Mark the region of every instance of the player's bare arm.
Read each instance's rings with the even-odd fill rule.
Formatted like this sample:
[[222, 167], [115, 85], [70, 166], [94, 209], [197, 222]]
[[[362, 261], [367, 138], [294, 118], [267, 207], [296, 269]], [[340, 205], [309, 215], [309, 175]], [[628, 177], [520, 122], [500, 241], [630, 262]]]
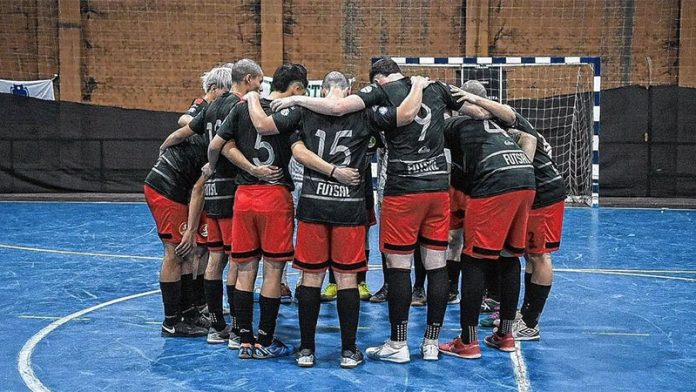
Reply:
[[359, 96], [355, 95], [351, 95], [344, 98], [338, 99], [327, 99], [304, 96], [293, 96], [274, 100], [271, 104], [271, 108], [276, 111], [293, 106], [301, 106], [320, 114], [336, 116], [340, 116], [358, 111], [365, 108], [365, 104]]
[[168, 148], [178, 144], [184, 141], [185, 139], [194, 134], [193, 130], [187, 125], [185, 125], [170, 134], [161, 145], [159, 149], [160, 155]]
[[499, 119], [504, 123], [509, 126], [513, 125], [515, 123], [516, 119], [515, 113], [513, 109], [507, 105], [502, 104], [489, 99], [485, 98], [469, 93], [458, 87], [454, 86], [449, 86], [453, 96], [459, 98], [457, 102], [465, 101], [483, 108], [490, 112], [495, 117]]
[[269, 135], [280, 134], [273, 118], [267, 115], [261, 106], [259, 94], [255, 91], [249, 91], [244, 97], [248, 105], [249, 114], [253, 124], [257, 131], [261, 135]]
[[411, 79], [412, 86], [408, 95], [397, 108], [396, 112], [397, 116], [397, 126], [399, 127], [404, 126], [412, 122], [417, 115], [421, 107], [422, 102], [423, 90], [428, 86], [434, 82], [428, 79], [430, 78], [419, 76], [412, 76]]
[[304, 166], [333, 178], [342, 184], [354, 186], [359, 184], [360, 178], [360, 173], [357, 169], [348, 167], [340, 167], [332, 165], [307, 148], [302, 141], [296, 141], [291, 147], [293, 155], [297, 161], [303, 164]]
[[262, 165], [258, 166], [248, 161], [241, 151], [238, 149], [234, 140], [231, 140], [223, 147], [222, 154], [235, 165], [246, 172], [266, 182], [275, 182], [281, 179], [283, 174], [282, 169], [272, 165]]
[[208, 160], [207, 169], [210, 172], [205, 174], [211, 175], [215, 168], [219, 159], [220, 154], [223, 148], [227, 141], [218, 135], [215, 135], [211, 141], [208, 147]]
[[508, 128], [507, 132], [517, 143], [521, 148], [530, 160], [533, 160], [535, 155], [537, 143], [537, 138], [531, 135], [518, 130], [513, 128]]
[[178, 125], [181, 127], [183, 127], [189, 124], [193, 118], [191, 115], [187, 114], [184, 114], [180, 116], [178, 120]]
[[[209, 176], [202, 174], [193, 186], [189, 205], [187, 223], [187, 228], [182, 237], [182, 239], [175, 249], [176, 254], [183, 258], [188, 256], [196, 247], [196, 235], [200, 218], [204, 204], [204, 185]], [[209, 165], [207, 163], [201, 171], [205, 173], [205, 166]]]

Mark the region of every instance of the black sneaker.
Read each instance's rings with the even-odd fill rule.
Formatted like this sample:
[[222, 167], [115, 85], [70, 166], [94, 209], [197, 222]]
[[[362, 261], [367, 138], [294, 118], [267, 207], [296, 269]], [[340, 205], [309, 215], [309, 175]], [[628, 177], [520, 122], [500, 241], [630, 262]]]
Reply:
[[388, 289], [387, 285], [385, 284], [375, 294], [371, 296], [369, 301], [373, 303], [381, 303], [387, 301]]
[[205, 328], [200, 327], [181, 321], [173, 326], [167, 326], [163, 324], [161, 327], [161, 337], [196, 337], [207, 336], [208, 332], [209, 331]]
[[195, 308], [193, 310], [185, 312], [183, 318], [183, 322], [189, 324], [206, 329], [206, 330], [211, 327], [211, 320], [207, 317], [202, 314]]
[[345, 350], [342, 352], [342, 356], [340, 364], [341, 367], [351, 369], [356, 367], [363, 362], [364, 357], [361, 351], [356, 347], [349, 350]]
[[448, 304], [458, 304], [460, 301], [459, 295], [459, 291], [451, 286], [450, 287], [448, 294]]

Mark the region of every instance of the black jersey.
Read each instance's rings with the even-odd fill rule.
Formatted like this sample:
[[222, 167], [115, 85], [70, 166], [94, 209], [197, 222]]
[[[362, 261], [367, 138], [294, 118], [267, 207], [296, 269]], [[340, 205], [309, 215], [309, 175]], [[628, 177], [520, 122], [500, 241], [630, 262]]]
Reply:
[[535, 209], [550, 205], [565, 199], [566, 195], [565, 183], [554, 162], [549, 154], [550, 147], [545, 139], [531, 124], [528, 120], [518, 113], [516, 113], [516, 120], [514, 128], [531, 135], [537, 138], [537, 142], [535, 154], [533, 162], [536, 187], [536, 193], [532, 208]]
[[[219, 159], [213, 175], [205, 184], [204, 190], [205, 194], [205, 209], [208, 217], [219, 218], [232, 216], [234, 194], [236, 190], [236, 185], [235, 181], [238, 173], [238, 168], [226, 159]], [[188, 125], [196, 133], [204, 136], [209, 144], [218, 129], [236, 104], [240, 102], [240, 97], [232, 93], [226, 92], [201, 111]]]
[[450, 185], [457, 190], [464, 192], [468, 194], [471, 188], [470, 181], [470, 177], [466, 176], [464, 164], [464, 154], [461, 146], [458, 129], [446, 126], [444, 134], [445, 140], [445, 147], [450, 150], [451, 160]]
[[169, 199], [182, 204], [188, 204], [190, 200], [191, 190], [201, 174], [201, 168], [207, 161], [207, 144], [203, 136], [193, 135], [184, 141], [165, 150], [146, 177], [145, 183]]
[[[365, 195], [366, 209], [369, 210], [373, 208], [375, 203], [374, 196], [374, 187], [372, 175], [372, 163], [376, 154], [377, 150], [383, 146], [381, 138], [377, 130], [373, 130], [373, 134], [371, 135], [368, 143], [368, 147], [366, 155], [366, 166], [363, 177], [365, 181]], [[396, 111], [394, 111], [394, 115], [396, 115]]]
[[[453, 138], [458, 136], [460, 153], [463, 158], [461, 162], [465, 178], [466, 188], [464, 192], [472, 197], [489, 197], [517, 190], [530, 189], [535, 189], [534, 172], [532, 163], [521, 149], [505, 131], [492, 121], [486, 120], [475, 120], [464, 116], [448, 118], [445, 122], [445, 133], [450, 134], [447, 138]], [[453, 162], [456, 154], [453, 150]]]
[[[323, 115], [302, 109], [302, 128], [296, 134], [297, 139], [303, 141], [306, 147], [327, 162], [335, 166], [356, 168], [364, 175], [369, 168], [366, 158], [370, 140], [374, 133], [371, 123], [372, 108], [338, 117]], [[302, 191], [297, 211], [297, 217], [300, 221], [341, 225], [367, 225], [366, 204], [366, 183], [371, 180], [371, 175], [355, 186], [345, 185], [305, 166], [304, 170]], [[394, 109], [389, 112], [394, 116]]]
[[[377, 125], [385, 132], [386, 146], [388, 151], [387, 174], [384, 195], [398, 195], [424, 192], [443, 191], [448, 190], [448, 177], [447, 164], [444, 152], [444, 114], [447, 109], [458, 110], [462, 104], [457, 103], [446, 84], [438, 82], [427, 87], [423, 92], [423, 97], [420, 111], [413, 122], [405, 126], [396, 128], [396, 117], [390, 124], [377, 116]], [[372, 85], [365, 87], [357, 93], [368, 108], [374, 105], [399, 106], [410, 92], [411, 84], [409, 77], [387, 83], [382, 86]]]
[[209, 104], [204, 98], [197, 98], [192, 101], [192, 102], [189, 108], [185, 113], [186, 114], [190, 116], [194, 117], [199, 113], [205, 109]]
[[[299, 109], [295, 108], [284, 109], [272, 116], [280, 134], [263, 136], [257, 133], [251, 120], [246, 102], [242, 102], [233, 109], [218, 130], [217, 134], [225, 140], [234, 140], [237, 147], [248, 160], [255, 165], [271, 165], [281, 168], [283, 172], [282, 178], [273, 184], [283, 184], [293, 191], [294, 187], [289, 171], [288, 165], [292, 155], [289, 138], [299, 122], [301, 113]], [[241, 170], [237, 178], [237, 184], [242, 185], [265, 184], [269, 183]], [[261, 105], [266, 114], [272, 114], [270, 107], [270, 100], [261, 99]]]

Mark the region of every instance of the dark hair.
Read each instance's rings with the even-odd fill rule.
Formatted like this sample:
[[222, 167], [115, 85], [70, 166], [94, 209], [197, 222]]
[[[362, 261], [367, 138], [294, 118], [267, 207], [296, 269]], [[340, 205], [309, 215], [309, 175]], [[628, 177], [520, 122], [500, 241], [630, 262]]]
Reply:
[[401, 69], [395, 61], [390, 58], [386, 56], [382, 56], [372, 63], [369, 75], [369, 82], [372, 83], [375, 75], [380, 74], [387, 76], [394, 73], [401, 73]]
[[306, 68], [300, 64], [288, 63], [290, 64], [284, 64], [277, 68], [273, 76], [272, 87], [273, 91], [283, 92], [287, 91], [290, 86], [294, 81], [302, 84], [304, 88], [308, 88], [307, 72]]

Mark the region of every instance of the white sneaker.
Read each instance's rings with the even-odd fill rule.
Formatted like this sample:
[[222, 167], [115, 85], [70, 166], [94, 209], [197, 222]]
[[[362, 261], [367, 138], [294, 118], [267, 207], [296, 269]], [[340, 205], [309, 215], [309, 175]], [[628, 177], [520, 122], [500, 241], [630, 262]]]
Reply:
[[420, 348], [424, 360], [431, 361], [437, 361], [439, 358], [438, 340], [425, 339], [424, 340]]
[[367, 356], [372, 359], [392, 362], [397, 363], [406, 363], [410, 362], [410, 355], [408, 346], [404, 341], [400, 347], [395, 347], [397, 343], [387, 339], [385, 343], [379, 346], [367, 348], [366, 351]]
[[296, 355], [296, 361], [299, 367], [313, 367], [315, 364], [315, 357], [314, 352], [309, 349], [301, 349]]
[[540, 329], [538, 324], [534, 327], [528, 327], [523, 319], [519, 319], [513, 324], [512, 333], [515, 340], [524, 341], [536, 341], [540, 340]]
[[231, 330], [230, 333], [228, 343], [228, 348], [232, 350], [237, 350], [240, 348], [241, 344], [241, 338], [233, 332]]

